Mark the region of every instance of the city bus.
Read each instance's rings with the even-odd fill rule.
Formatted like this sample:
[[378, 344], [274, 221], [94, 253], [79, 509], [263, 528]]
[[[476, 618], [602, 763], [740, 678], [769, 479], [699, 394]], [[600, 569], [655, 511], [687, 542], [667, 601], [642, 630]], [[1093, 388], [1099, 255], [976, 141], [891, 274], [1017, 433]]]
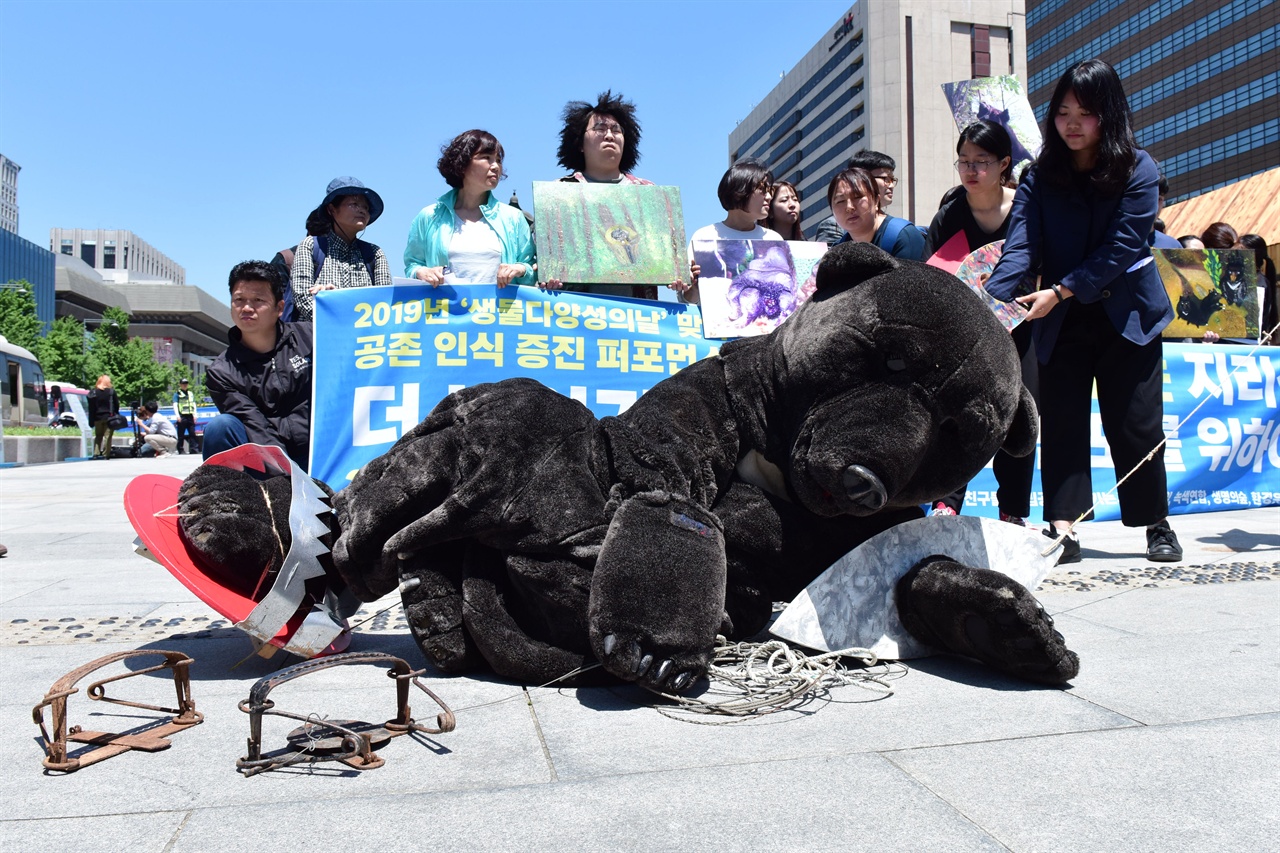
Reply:
[[30, 351], [9, 342], [4, 336], [0, 335], [0, 356], [3, 360], [3, 370], [0, 374], [0, 418], [5, 426], [45, 426], [47, 422], [47, 393], [43, 372], [37, 359]]

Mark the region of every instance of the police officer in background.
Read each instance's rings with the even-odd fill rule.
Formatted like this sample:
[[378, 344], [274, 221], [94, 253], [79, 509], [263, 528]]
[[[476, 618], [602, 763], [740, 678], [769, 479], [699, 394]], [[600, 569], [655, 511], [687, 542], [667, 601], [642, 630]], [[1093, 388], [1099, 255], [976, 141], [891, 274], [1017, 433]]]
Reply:
[[180, 380], [180, 389], [172, 395], [176, 419], [177, 441], [177, 453], [182, 454], [184, 432], [186, 436], [188, 453], [198, 453], [200, 449], [195, 429], [196, 401], [194, 395], [190, 390], [188, 380], [184, 378]]

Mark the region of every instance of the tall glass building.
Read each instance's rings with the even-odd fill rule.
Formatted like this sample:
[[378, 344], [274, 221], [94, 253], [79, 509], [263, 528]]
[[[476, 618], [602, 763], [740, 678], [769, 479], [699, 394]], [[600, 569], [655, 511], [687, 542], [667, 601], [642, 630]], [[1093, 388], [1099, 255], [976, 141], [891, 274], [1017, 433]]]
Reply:
[[1038, 118], [1043, 119], [1057, 79], [1074, 61], [1100, 57], [1114, 66], [1122, 78], [1134, 115], [1137, 140], [1159, 163], [1170, 185], [1169, 203], [1196, 196], [1280, 165], [1280, 0], [1041, 0], [1026, 0], [1028, 90]]
[[958, 182], [952, 165], [958, 132], [941, 84], [981, 76], [1015, 75], [1026, 80], [1024, 0], [860, 0], [852, 5], [729, 135], [729, 162], [748, 156], [761, 158], [778, 179], [795, 183], [801, 194], [801, 224], [808, 234], [830, 211], [825, 197], [829, 182], [856, 151], [866, 148], [887, 154], [896, 160], [898, 185], [890, 212], [928, 225], [944, 192]]

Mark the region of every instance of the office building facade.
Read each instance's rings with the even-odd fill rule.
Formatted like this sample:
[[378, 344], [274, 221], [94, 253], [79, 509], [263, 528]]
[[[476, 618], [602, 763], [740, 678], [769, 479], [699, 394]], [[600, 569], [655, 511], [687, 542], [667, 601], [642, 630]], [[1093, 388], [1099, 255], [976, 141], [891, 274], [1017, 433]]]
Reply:
[[21, 167], [0, 153], [0, 229], [18, 234], [17, 179]]
[[0, 228], [0, 286], [11, 287], [13, 283], [25, 281], [35, 300], [37, 316], [45, 333], [55, 318], [55, 257], [42, 247], [21, 237], [16, 232]]
[[1027, 34], [1028, 90], [1038, 118], [1043, 119], [1056, 82], [1072, 62], [1097, 57], [1112, 63], [1121, 77], [1133, 111], [1137, 140], [1159, 163], [1170, 185], [1169, 203], [1200, 195], [1280, 165], [1280, 0], [1031, 0], [1027, 0], [1026, 18]]
[[807, 233], [830, 212], [825, 198], [829, 182], [855, 152], [864, 148], [882, 152], [896, 159], [899, 182], [890, 212], [928, 225], [944, 192], [958, 182], [952, 165], [958, 132], [941, 85], [978, 76], [1016, 75], [1026, 83], [1024, 0], [859, 0], [753, 110], [729, 135], [729, 161], [752, 155], [768, 164], [778, 180], [789, 180], [801, 190], [801, 224]]
[[50, 251], [79, 258], [99, 273], [105, 281], [117, 284], [144, 283], [152, 284], [164, 282], [180, 285], [185, 284], [185, 269], [130, 231], [123, 230], [51, 228], [50, 233]]

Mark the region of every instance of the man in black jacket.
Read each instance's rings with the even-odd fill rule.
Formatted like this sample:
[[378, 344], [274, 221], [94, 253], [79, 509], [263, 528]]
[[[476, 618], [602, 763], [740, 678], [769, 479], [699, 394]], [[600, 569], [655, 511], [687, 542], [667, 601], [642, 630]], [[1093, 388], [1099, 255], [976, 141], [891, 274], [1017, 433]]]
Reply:
[[285, 281], [278, 268], [264, 261], [245, 261], [233, 268], [228, 279], [234, 328], [228, 334], [230, 344], [207, 371], [206, 382], [210, 395], [221, 413], [204, 428], [203, 458], [247, 442], [281, 447], [296, 462], [306, 469], [308, 461], [312, 370], [312, 323], [283, 323]]

